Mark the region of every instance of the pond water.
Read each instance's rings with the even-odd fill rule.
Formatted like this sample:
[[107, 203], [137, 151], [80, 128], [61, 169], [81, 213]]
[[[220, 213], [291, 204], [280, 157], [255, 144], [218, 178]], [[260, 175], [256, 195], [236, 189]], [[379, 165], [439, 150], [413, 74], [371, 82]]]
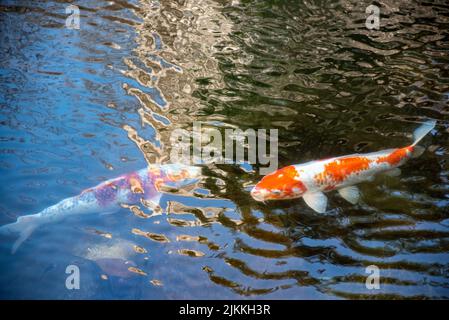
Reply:
[[[125, 207], [117, 213], [76, 216], [38, 228], [14, 255], [10, 253], [12, 242], [10, 238], [0, 241], [0, 299], [231, 299], [449, 298], [449, 5], [445, 2], [390, 0], [379, 2], [381, 29], [369, 29], [365, 26], [367, 1], [344, 0], [328, 1], [197, 0], [157, 1], [144, 0], [2, 1], [0, 10], [0, 225], [11, 223], [20, 216], [35, 213], [100, 182], [166, 159], [171, 150], [170, 135], [176, 128], [191, 130], [194, 120], [222, 132], [227, 128], [279, 129], [279, 167], [324, 158], [360, 152], [368, 152], [408, 145], [413, 131], [423, 120], [437, 119], [437, 126], [423, 142], [427, 152], [403, 166], [400, 177], [381, 177], [360, 185], [363, 201], [354, 206], [329, 192], [329, 208], [323, 215], [312, 211], [301, 199], [261, 203], [253, 200], [248, 191], [261, 178], [257, 165], [251, 169], [231, 164], [208, 165], [196, 190], [166, 193], [160, 202], [164, 213], [144, 219]], [[80, 270], [80, 290], [66, 289], [66, 267], [75, 264]], [[366, 288], [367, 267], [373, 265], [380, 269], [380, 290]], [[72, 4], [80, 9], [79, 30], [66, 27], [67, 7]]]

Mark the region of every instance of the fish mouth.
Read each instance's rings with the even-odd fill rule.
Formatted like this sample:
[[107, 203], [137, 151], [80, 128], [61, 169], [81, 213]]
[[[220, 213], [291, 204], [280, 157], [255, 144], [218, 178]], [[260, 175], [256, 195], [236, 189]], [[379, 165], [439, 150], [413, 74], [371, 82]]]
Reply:
[[250, 193], [253, 199], [260, 202], [263, 202], [267, 200], [265, 196], [266, 195], [266, 191], [255, 187], [255, 188], [252, 189]]

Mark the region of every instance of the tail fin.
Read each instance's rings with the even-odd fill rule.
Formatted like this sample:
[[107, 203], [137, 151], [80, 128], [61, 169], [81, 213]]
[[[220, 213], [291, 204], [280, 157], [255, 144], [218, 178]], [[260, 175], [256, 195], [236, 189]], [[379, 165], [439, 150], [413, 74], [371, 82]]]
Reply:
[[31, 234], [40, 224], [39, 218], [35, 215], [29, 215], [27, 216], [23, 216], [18, 218], [18, 220], [14, 223], [4, 225], [0, 227], [0, 234], [5, 235], [12, 235], [19, 234], [19, 238], [15, 241], [12, 248], [11, 253], [14, 254], [20, 246]]
[[414, 146], [418, 144], [420, 140], [421, 140], [435, 127], [436, 123], [436, 121], [434, 120], [429, 120], [416, 129], [413, 134], [414, 140], [413, 144], [411, 145]]

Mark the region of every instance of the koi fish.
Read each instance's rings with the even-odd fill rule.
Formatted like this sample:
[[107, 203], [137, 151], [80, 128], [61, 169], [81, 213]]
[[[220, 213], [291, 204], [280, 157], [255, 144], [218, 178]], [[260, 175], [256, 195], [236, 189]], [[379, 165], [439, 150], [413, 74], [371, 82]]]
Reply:
[[396, 176], [400, 174], [399, 166], [403, 165], [408, 159], [417, 157], [423, 153], [424, 148], [416, 145], [435, 127], [436, 121], [432, 120], [423, 124], [413, 132], [414, 142], [409, 146], [402, 148], [391, 149], [365, 154], [356, 154], [309, 162], [302, 164], [286, 166], [264, 177], [251, 191], [252, 197], [258, 201], [289, 199], [302, 197], [308, 206], [319, 213], [325, 213], [327, 205], [327, 198], [325, 192], [336, 190], [346, 200], [353, 204], [358, 203], [360, 196], [359, 189], [354, 185], [366, 181], [372, 181], [375, 175], [382, 173], [392, 176]]
[[108, 180], [92, 188], [86, 189], [77, 196], [65, 199], [56, 204], [45, 209], [37, 214], [21, 216], [13, 223], [1, 226], [0, 233], [4, 235], [19, 234], [19, 238], [13, 245], [12, 252], [14, 253], [19, 247], [31, 234], [38, 227], [47, 223], [58, 221], [68, 216], [93, 213], [111, 213], [117, 211], [121, 208], [120, 204], [135, 204], [141, 201], [157, 206], [162, 195], [159, 189], [163, 186], [175, 188], [180, 188], [197, 182], [201, 174], [201, 168], [179, 164], [166, 164], [164, 165], [151, 165], [147, 168], [131, 173], [120, 176], [117, 178]]

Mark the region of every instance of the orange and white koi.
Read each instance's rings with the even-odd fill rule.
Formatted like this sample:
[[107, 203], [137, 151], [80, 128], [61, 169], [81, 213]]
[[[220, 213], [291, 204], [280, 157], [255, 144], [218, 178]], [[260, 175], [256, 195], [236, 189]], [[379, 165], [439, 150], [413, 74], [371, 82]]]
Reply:
[[284, 167], [266, 176], [252, 189], [251, 194], [254, 199], [258, 201], [290, 199], [302, 197], [308, 206], [317, 212], [322, 213], [326, 211], [327, 203], [327, 198], [324, 193], [336, 189], [343, 198], [353, 204], [358, 203], [360, 196], [359, 190], [355, 185], [362, 182], [373, 180], [374, 176], [381, 173], [396, 176], [400, 174], [399, 166], [403, 165], [410, 158], [419, 156], [425, 150], [416, 144], [435, 127], [436, 121], [432, 120], [426, 122], [414, 131], [414, 141], [411, 145], [401, 148], [391, 149], [365, 154], [355, 154]]

